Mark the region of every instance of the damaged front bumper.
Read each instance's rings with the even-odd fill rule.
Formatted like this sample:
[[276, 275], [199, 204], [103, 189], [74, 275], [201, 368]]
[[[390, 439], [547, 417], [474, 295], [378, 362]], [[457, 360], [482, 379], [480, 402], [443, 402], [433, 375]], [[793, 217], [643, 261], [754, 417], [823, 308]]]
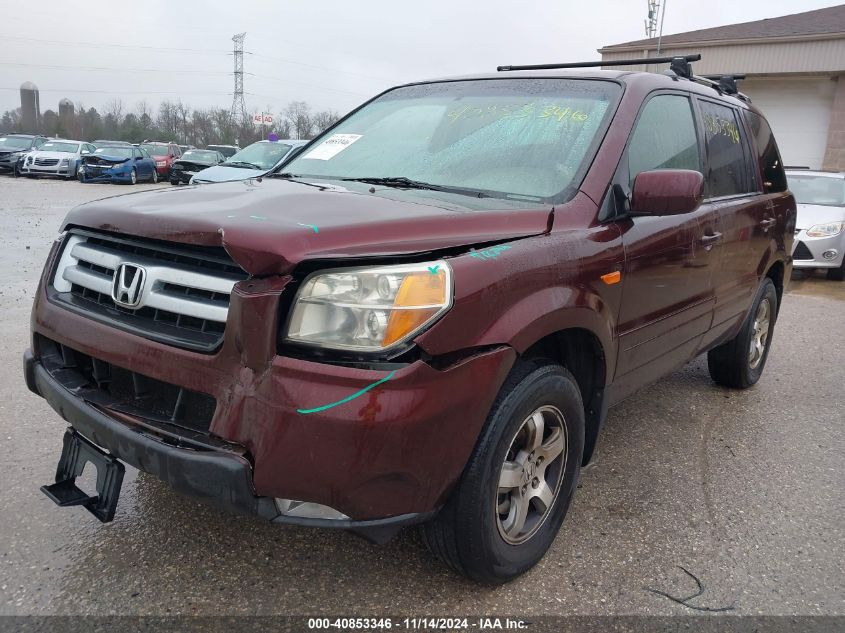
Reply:
[[[471, 454], [490, 407], [517, 355], [507, 346], [452, 355], [449, 359], [417, 360], [401, 363], [338, 365], [278, 355], [276, 347], [279, 298], [287, 277], [239, 282], [234, 289], [223, 344], [212, 354], [181, 349], [132, 334], [64, 309], [47, 298], [43, 279], [32, 314], [33, 351], [25, 357], [27, 385], [41, 396], [83, 436], [128, 463], [163, 479], [177, 491], [217, 505], [277, 522], [351, 529], [379, 542], [403, 525], [427, 520], [442, 506]], [[75, 376], [66, 364], [51, 365], [51, 345], [89, 356], [95, 364], [112, 366], [165, 385], [205, 395], [213, 405], [206, 428], [196, 431], [127, 410], [125, 402], [106, 399], [91, 378]]]

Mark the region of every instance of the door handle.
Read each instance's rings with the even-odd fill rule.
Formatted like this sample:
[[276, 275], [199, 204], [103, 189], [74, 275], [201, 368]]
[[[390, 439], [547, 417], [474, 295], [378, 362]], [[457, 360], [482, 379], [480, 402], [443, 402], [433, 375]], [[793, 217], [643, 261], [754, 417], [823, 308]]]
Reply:
[[705, 235], [700, 238], [700, 242], [705, 246], [711, 246], [723, 238], [723, 234], [719, 232], [715, 232], [709, 235]]
[[777, 223], [775, 218], [767, 218], [765, 219], [760, 221], [759, 225], [765, 230], [767, 230]]

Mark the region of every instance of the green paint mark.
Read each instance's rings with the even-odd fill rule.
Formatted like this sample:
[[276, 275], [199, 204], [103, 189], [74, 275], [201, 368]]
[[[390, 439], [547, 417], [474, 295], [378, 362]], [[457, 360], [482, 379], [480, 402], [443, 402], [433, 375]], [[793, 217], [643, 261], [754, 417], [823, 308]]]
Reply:
[[438, 274], [439, 264], [432, 267], [428, 267], [428, 269], [430, 272], [430, 273], [435, 275]]
[[373, 383], [353, 394], [336, 402], [310, 409], [297, 409], [297, 412], [301, 414], [308, 414], [323, 411], [346, 403], [364, 394], [383, 383], [391, 379], [397, 370], [396, 369], [383, 378]]
[[317, 226], [308, 224], [300, 223], [296, 223], [300, 226], [307, 227], [311, 228], [314, 232], [315, 234], [319, 233], [319, 230]]
[[510, 245], [503, 244], [501, 245], [494, 246], [488, 249], [485, 249], [478, 251], [473, 250], [468, 254], [472, 257], [479, 259], [492, 259], [497, 257], [502, 252], [511, 248]]

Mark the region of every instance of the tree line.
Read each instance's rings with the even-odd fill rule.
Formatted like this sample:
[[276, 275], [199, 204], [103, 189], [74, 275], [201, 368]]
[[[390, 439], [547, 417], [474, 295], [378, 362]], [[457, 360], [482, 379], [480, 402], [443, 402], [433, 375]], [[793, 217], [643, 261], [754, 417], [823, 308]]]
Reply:
[[48, 109], [39, 118], [37, 130], [24, 129], [20, 108], [7, 111], [0, 118], [0, 132], [38, 133], [53, 137], [90, 141], [98, 139], [118, 140], [138, 143], [148, 140], [174, 141], [178, 143], [203, 147], [210, 144], [238, 144], [242, 147], [275, 133], [281, 139], [310, 139], [340, 119], [340, 114], [332, 110], [314, 111], [308, 103], [303, 101], [292, 101], [281, 112], [271, 113], [269, 108], [263, 112], [274, 116], [272, 125], [255, 125], [250, 117], [244, 120], [235, 120], [228, 109], [213, 107], [203, 109], [191, 107], [179, 101], [163, 101], [156, 108], [144, 99], [129, 109], [119, 98], [108, 102], [99, 112], [95, 107], [87, 108], [80, 102], [72, 108], [61, 108], [59, 113]]

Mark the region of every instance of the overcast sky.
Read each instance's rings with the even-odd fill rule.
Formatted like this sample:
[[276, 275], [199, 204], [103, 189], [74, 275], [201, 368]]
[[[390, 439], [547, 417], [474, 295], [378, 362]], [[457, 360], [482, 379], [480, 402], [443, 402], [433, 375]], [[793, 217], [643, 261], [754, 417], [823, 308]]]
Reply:
[[[27, 2], [5, 0], [0, 23], [0, 112], [20, 105], [18, 90], [23, 81], [33, 81], [40, 89], [41, 110], [54, 109], [62, 96], [97, 108], [118, 96], [130, 110], [141, 98], [155, 105], [163, 99], [180, 99], [191, 106], [232, 105], [232, 35], [245, 30], [245, 85], [247, 110], [280, 109], [291, 100], [306, 100], [318, 109], [330, 108], [343, 112], [390, 85], [425, 78], [494, 70], [500, 64], [577, 61], [597, 59], [600, 46], [643, 38], [648, 0], [428, 0], [414, 3], [400, 0], [239, 0], [153, 0], [126, 2], [31, 0]], [[760, 19], [840, 4], [821, 0], [667, 0], [664, 34]]]

